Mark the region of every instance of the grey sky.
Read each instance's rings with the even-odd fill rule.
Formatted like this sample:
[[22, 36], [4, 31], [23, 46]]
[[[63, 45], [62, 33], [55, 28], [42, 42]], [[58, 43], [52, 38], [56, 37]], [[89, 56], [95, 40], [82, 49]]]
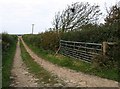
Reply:
[[[35, 23], [34, 33], [42, 32], [43, 31], [47, 30], [47, 29], [52, 27], [52, 23], [51, 23], [54, 17], [55, 13], [56, 12], [60, 11], [66, 8], [67, 5], [69, 5], [74, 2], [88, 2], [93, 5], [94, 3], [100, 5], [100, 9], [102, 10], [103, 14], [105, 14], [105, 4], [106, 2], [106, 6], [109, 7], [116, 4], [119, 0], [0, 0], [0, 32], [4, 32], [5, 31], [9, 33], [16, 34], [32, 33], [31, 32], [31, 24]], [[103, 20], [101, 17], [101, 22], [103, 22]]]

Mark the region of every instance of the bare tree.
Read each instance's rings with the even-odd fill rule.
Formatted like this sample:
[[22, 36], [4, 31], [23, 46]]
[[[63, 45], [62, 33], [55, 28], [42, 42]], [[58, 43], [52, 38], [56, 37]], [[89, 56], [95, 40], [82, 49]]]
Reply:
[[67, 8], [60, 13], [59, 11], [59, 13], [55, 15], [55, 19], [53, 21], [54, 23], [53, 24], [55, 29], [61, 29], [63, 31], [73, 30], [80, 29], [81, 26], [91, 23], [93, 23], [99, 19], [99, 15], [101, 15], [100, 10], [98, 5], [94, 5], [92, 6], [88, 3], [80, 3], [76, 2], [76, 3], [71, 4], [73, 5], [68, 5]]
[[119, 27], [120, 21], [120, 7], [118, 6], [116, 5], [118, 4], [114, 5], [109, 9], [110, 10], [106, 9], [107, 13], [107, 15], [105, 19], [105, 26], [112, 30], [112, 28], [115, 32], [116, 37], [119, 39], [120, 39], [120, 25]]
[[120, 19], [120, 7], [117, 7], [117, 5], [115, 5], [111, 7], [109, 11], [106, 7], [107, 15], [105, 19], [105, 24], [107, 25], [111, 25], [115, 23], [118, 23]]
[[59, 27], [60, 23], [60, 12], [59, 12], [56, 14], [55, 15], [54, 19], [52, 23], [53, 23], [54, 29], [58, 30], [60, 26]]

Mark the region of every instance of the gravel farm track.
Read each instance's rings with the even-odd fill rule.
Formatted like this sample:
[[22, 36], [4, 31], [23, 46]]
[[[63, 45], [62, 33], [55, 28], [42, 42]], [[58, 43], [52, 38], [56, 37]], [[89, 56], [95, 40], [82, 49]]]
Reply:
[[11, 78], [12, 82], [10, 86], [13, 87], [38, 87], [38, 85], [36, 81], [37, 79], [34, 78], [32, 74], [29, 73], [27, 68], [23, 61], [22, 60], [21, 55], [20, 44], [18, 39], [18, 41], [16, 51], [16, 53], [14, 58], [13, 67], [11, 73], [12, 74], [10, 78]]
[[34, 60], [36, 62], [40, 65], [46, 70], [50, 72], [50, 73], [55, 75], [64, 82], [67, 86], [72, 87], [119, 87], [118, 84], [118, 82], [111, 80], [106, 79], [91, 75], [82, 73], [83, 72], [77, 72], [73, 70], [63, 67], [58, 66], [39, 57], [26, 45], [22, 38], [23, 37], [19, 37], [18, 44], [17, 43], [16, 53], [14, 59], [13, 67], [12, 72], [12, 77], [14, 81], [11, 85], [11, 86], [16, 87], [27, 87], [25, 86], [32, 87], [39, 87], [39, 84], [38, 86], [36, 79], [37, 81], [37, 79], [33, 77], [33, 75], [28, 72], [27, 68], [23, 62], [22, 63], [22, 59], [20, 55], [20, 51], [19, 40], [21, 40], [25, 48], [30, 55]]

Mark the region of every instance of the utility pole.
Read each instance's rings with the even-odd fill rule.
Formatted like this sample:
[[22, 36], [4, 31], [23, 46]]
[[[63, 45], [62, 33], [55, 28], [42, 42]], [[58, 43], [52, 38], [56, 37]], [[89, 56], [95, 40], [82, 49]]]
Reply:
[[32, 33], [33, 35], [34, 25], [34, 24], [32, 24]]

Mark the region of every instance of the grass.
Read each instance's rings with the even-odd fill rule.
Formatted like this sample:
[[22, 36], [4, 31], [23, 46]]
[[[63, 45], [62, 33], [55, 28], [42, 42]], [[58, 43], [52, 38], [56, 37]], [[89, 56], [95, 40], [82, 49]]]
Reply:
[[48, 84], [52, 86], [52, 85], [57, 83], [58, 82], [55, 77], [56, 76], [50, 75], [52, 74], [47, 71], [34, 61], [35, 60], [31, 58], [31, 57], [24, 47], [21, 41], [20, 43], [21, 51], [21, 55], [24, 62], [28, 68], [30, 73], [34, 74], [36, 78], [40, 79], [38, 81], [39, 84], [41, 84], [41, 82], [45, 82], [43, 83]]
[[2, 88], [2, 43], [0, 41], [0, 88]]
[[16, 41], [11, 45], [13, 46], [8, 47], [10, 48], [6, 50], [8, 51], [2, 53], [2, 87], [9, 87], [11, 80], [10, 82], [10, 77], [11, 73], [12, 65], [15, 53], [16, 45]]
[[57, 64], [59, 66], [66, 67], [70, 69], [74, 70], [78, 72], [80, 71], [85, 73], [98, 76], [109, 79], [118, 81], [118, 70], [113, 68], [109, 69], [97, 69], [92, 66], [92, 64], [84, 62], [80, 60], [78, 60], [64, 56], [60, 54], [59, 54], [55, 56], [54, 53], [50, 52], [51, 51], [46, 51], [36, 47], [37, 46], [35, 46], [28, 44], [27, 44], [36, 54], [44, 59], [49, 61], [53, 63], [53, 64]]

